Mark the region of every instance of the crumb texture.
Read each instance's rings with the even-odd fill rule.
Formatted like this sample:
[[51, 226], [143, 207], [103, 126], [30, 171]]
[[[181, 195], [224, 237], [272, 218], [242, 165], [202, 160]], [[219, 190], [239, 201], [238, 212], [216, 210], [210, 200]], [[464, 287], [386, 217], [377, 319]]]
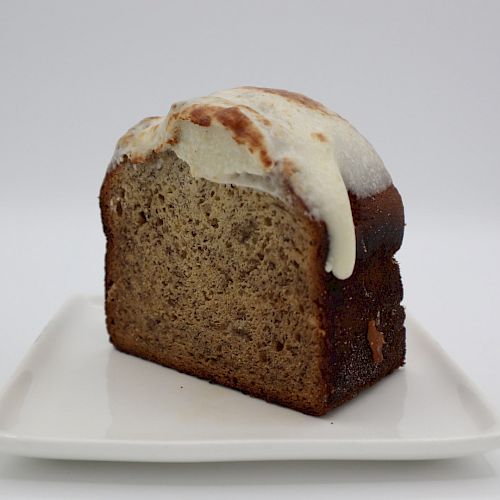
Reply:
[[[106, 264], [106, 319], [111, 341], [120, 350], [316, 416], [350, 398], [404, 362], [404, 312], [399, 304], [402, 296], [398, 267], [391, 255], [399, 248], [399, 221], [394, 222], [394, 236], [387, 227], [384, 245], [361, 255], [353, 276], [347, 280], [339, 280], [323, 270], [328, 248], [325, 225], [311, 219], [299, 199], [288, 205], [268, 194], [247, 188], [216, 183], [189, 175], [189, 167], [171, 151], [164, 151], [137, 165], [124, 163], [107, 173], [100, 197], [102, 215], [107, 241]], [[367, 328], [376, 318], [384, 334], [383, 359], [374, 364]], [[363, 219], [363, 210], [358, 207], [354, 212], [358, 220], [357, 237], [370, 238], [370, 231], [381, 229], [374, 218]]]
[[311, 228], [313, 223], [300, 208], [294, 212], [270, 195], [244, 188], [227, 186], [191, 177], [187, 165], [169, 151], [148, 164], [120, 169], [113, 173], [103, 200], [108, 239], [107, 274], [106, 278], [108, 325], [112, 341], [118, 348], [179, 369], [274, 400], [286, 401], [304, 408], [325, 397], [325, 387], [320, 368], [323, 340], [318, 308], [319, 296], [317, 284], [308, 277], [317, 266], [319, 239]]

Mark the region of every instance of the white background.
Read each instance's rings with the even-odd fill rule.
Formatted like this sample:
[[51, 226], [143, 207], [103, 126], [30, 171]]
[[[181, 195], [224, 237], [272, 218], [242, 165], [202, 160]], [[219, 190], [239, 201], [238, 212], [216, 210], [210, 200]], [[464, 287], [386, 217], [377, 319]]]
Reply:
[[[70, 293], [102, 293], [104, 242], [101, 232], [97, 200], [99, 187], [117, 139], [127, 128], [145, 116], [166, 114], [171, 102], [242, 84], [276, 87], [307, 93], [349, 119], [373, 144], [388, 167], [405, 201], [407, 224], [404, 247], [399, 254], [405, 287], [405, 304], [499, 408], [498, 372], [500, 352], [500, 230], [499, 162], [500, 80], [500, 2], [491, 1], [344, 1], [213, 1], [167, 2], [3, 2], [0, 6], [0, 289], [1, 321], [0, 384], [4, 383], [49, 318]], [[59, 498], [165, 496], [170, 493], [176, 498], [281, 496], [294, 497], [348, 495], [375, 498], [387, 497], [492, 498], [500, 497], [500, 451], [477, 457], [433, 463], [309, 463], [177, 465], [155, 464], [107, 464], [19, 459], [0, 454], [0, 494], [10, 498]]]

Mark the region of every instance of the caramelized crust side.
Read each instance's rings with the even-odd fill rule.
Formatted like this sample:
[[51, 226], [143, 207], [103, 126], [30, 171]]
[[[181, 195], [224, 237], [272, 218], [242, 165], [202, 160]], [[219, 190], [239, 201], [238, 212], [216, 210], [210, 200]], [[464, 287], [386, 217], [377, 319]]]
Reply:
[[[339, 406], [399, 367], [404, 365], [406, 348], [405, 329], [405, 311], [401, 305], [403, 290], [399, 267], [394, 255], [401, 246], [404, 230], [404, 210], [399, 192], [392, 184], [388, 189], [372, 197], [359, 199], [350, 194], [350, 199], [356, 231], [357, 257], [354, 272], [348, 280], [339, 280], [330, 273], [323, 273], [321, 279], [324, 292], [323, 319], [327, 333], [323, 369], [329, 384], [329, 395], [328, 408]], [[376, 346], [370, 345], [370, 330], [375, 327], [380, 345]]]

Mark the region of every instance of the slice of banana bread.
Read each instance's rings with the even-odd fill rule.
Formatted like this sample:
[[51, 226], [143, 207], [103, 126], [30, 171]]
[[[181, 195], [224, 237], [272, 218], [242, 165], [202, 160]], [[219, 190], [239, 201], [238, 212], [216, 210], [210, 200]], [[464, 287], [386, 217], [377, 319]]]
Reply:
[[[101, 188], [100, 203], [106, 240], [106, 321], [112, 344], [123, 351], [312, 415], [321, 415], [352, 397], [404, 363], [405, 351], [404, 311], [400, 304], [403, 294], [398, 265], [393, 257], [402, 242], [404, 223], [402, 201], [385, 170], [374, 176], [372, 171], [383, 169], [362, 151], [356, 156], [347, 152], [368, 147], [345, 137], [347, 132], [358, 134], [343, 120], [339, 131], [317, 123], [317, 114], [327, 123], [342, 119], [306, 97], [284, 91], [244, 88], [209, 102], [175, 104], [167, 119], [147, 119], [130, 131], [119, 143], [116, 156]], [[318, 189], [310, 181], [322, 173], [312, 167], [308, 177], [299, 174], [314, 161], [338, 167], [345, 192], [353, 241], [343, 249], [331, 241], [344, 233], [334, 226], [343, 223], [327, 212], [331, 207], [341, 213], [346, 208], [329, 202], [328, 195], [335, 198], [340, 191], [317, 177]], [[334, 146], [335, 157], [308, 152], [309, 144], [280, 156], [270, 142], [278, 142], [281, 124], [275, 118], [283, 114], [280, 106], [305, 114], [307, 131], [286, 136], [290, 143], [306, 136], [315, 149]], [[262, 166], [263, 175], [251, 163], [256, 155]], [[349, 269], [349, 251], [355, 256]], [[287, 129], [296, 127], [291, 119]]]

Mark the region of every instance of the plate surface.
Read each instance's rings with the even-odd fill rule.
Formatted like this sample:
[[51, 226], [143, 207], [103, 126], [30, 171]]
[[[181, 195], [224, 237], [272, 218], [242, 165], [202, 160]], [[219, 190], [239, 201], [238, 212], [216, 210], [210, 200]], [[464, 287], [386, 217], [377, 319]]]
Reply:
[[0, 450], [20, 455], [53, 458], [134, 461], [196, 462], [209, 461], [311, 459], [420, 459], [456, 457], [500, 447], [500, 424], [497, 416], [473, 385], [450, 360], [442, 349], [410, 317], [407, 322], [408, 342], [408, 364], [353, 400], [321, 418], [304, 415], [118, 352], [109, 344], [105, 328], [102, 298], [80, 296], [70, 300], [47, 326], [0, 395]]

